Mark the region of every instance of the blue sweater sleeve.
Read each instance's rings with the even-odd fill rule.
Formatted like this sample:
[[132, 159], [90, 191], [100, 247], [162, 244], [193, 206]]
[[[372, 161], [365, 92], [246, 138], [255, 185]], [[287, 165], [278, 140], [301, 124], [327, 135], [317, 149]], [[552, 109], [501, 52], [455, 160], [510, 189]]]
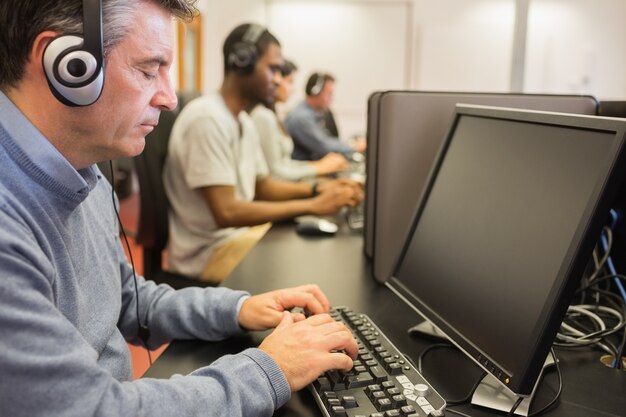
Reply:
[[314, 159], [319, 159], [330, 152], [335, 152], [350, 155], [354, 151], [339, 140], [328, 136], [321, 127], [317, 125], [313, 119], [299, 112], [294, 112], [289, 114], [285, 121], [285, 125], [289, 133], [297, 145], [307, 150]]
[[[249, 349], [239, 354], [223, 357], [210, 366], [199, 369], [187, 376], [176, 376], [166, 380], [142, 379], [133, 382], [114, 377], [106, 358], [129, 357], [120, 327], [126, 336], [134, 331], [130, 310], [134, 305], [129, 289], [123, 291], [123, 302], [94, 292], [91, 297], [92, 306], [68, 306], [64, 304], [81, 298], [58, 297], [57, 281], [69, 279], [58, 274], [59, 269], [47, 255], [47, 243], [38, 239], [27, 219], [15, 219], [4, 205], [0, 211], [0, 313], [0, 415], [16, 417], [29, 416], [204, 416], [269, 416], [290, 397], [289, 385], [275, 362], [259, 349]], [[154, 334], [152, 342], [172, 337], [221, 338], [240, 331], [232, 314], [238, 301], [245, 294], [222, 289], [174, 291], [165, 286], [157, 286], [140, 279], [140, 314], [146, 318]], [[106, 319], [100, 307], [111, 304], [121, 312], [119, 325]], [[125, 270], [123, 282], [128, 283], [129, 277]], [[83, 314], [62, 313], [61, 309], [71, 312], [76, 311]]]

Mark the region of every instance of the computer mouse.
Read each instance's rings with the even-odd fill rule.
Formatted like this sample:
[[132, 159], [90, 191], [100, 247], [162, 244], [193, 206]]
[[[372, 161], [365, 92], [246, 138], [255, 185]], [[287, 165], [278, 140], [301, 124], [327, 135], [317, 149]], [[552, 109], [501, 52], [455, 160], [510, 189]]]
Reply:
[[312, 236], [333, 236], [339, 230], [338, 226], [334, 223], [325, 219], [319, 218], [317, 219], [311, 218], [299, 221], [296, 227], [296, 232], [301, 235]]

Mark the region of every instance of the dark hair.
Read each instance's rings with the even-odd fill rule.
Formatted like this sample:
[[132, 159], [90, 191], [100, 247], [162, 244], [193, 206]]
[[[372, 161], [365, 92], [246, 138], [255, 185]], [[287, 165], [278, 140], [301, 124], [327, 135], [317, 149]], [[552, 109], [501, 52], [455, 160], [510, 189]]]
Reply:
[[[83, 0], [0, 0], [0, 89], [4, 90], [17, 85], [24, 75], [24, 69], [36, 37], [46, 30], [56, 31], [60, 35], [83, 34]], [[128, 33], [134, 23], [134, 17], [142, 2], [135, 0], [102, 0], [103, 18], [103, 38], [104, 54], [123, 39]], [[178, 19], [191, 20], [198, 12], [196, 6], [197, 0], [149, 0], [167, 10]]]
[[[252, 25], [256, 24], [247, 23], [246, 24], [242, 24], [233, 29], [226, 38], [223, 45], [224, 73], [227, 74], [232, 70], [229, 65], [228, 58], [231, 52], [233, 51], [236, 44], [242, 42], [244, 37]], [[256, 49], [257, 55], [259, 57], [263, 56], [267, 50], [270, 44], [275, 44], [280, 46], [280, 43], [276, 37], [268, 30], [264, 29], [254, 44]]]
[[[305, 92], [307, 96], [314, 96], [319, 94], [328, 81], [335, 81], [335, 78], [330, 74], [326, 73], [322, 73], [314, 72], [309, 78], [305, 86]], [[317, 92], [312, 91], [315, 89]]]
[[293, 72], [298, 70], [298, 68], [295, 63], [289, 60], [285, 59], [282, 67], [281, 68], [281, 75], [284, 77], [291, 75]]

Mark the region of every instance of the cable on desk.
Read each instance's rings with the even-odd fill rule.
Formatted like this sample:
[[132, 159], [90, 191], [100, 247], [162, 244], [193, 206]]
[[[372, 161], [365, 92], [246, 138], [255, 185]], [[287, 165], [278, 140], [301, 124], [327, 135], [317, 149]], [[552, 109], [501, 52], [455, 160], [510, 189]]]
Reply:
[[[540, 409], [534, 412], [528, 414], [528, 417], [537, 417], [544, 413], [550, 409], [556, 404], [562, 393], [563, 385], [562, 375], [558, 361], [555, 353], [553, 348], [551, 348], [550, 352], [553, 358], [557, 373], [559, 386], [557, 392], [555, 396], [550, 402]], [[515, 414], [515, 412], [525, 397], [519, 397], [512, 407], [506, 417], [513, 417]]]
[[432, 350], [437, 349], [449, 348], [456, 349], [456, 346], [453, 345], [449, 343], [436, 343], [430, 345], [422, 351], [418, 358], [418, 363], [417, 365], [418, 371], [421, 375], [422, 373], [422, 367], [423, 359], [426, 355], [426, 354]]
[[[462, 398], [453, 400], [445, 399], [447, 405], [461, 405], [470, 402], [471, 398], [473, 394], [484, 378], [487, 374], [487, 372], [482, 372], [480, 376], [473, 385], [468, 394]], [[435, 344], [432, 344], [422, 351], [418, 358], [418, 365], [417, 363], [418, 372], [422, 373], [422, 367], [423, 359], [429, 351], [436, 349], [450, 348], [454, 349], [458, 349], [457, 347], [451, 344], [445, 343], [439, 343]]]
[[[582, 331], [587, 334], [587, 338], [578, 340], [578, 346], [588, 346], [597, 343], [600, 348], [608, 352], [615, 359], [611, 367], [619, 369], [622, 367], [622, 362], [619, 358], [623, 357], [626, 340], [626, 333], [622, 334], [621, 344], [617, 347], [613, 346], [606, 338], [609, 336], [626, 330], [626, 303], [622, 297], [607, 289], [600, 289], [601, 284], [605, 283], [609, 284], [613, 281], [626, 281], [626, 277], [619, 274], [607, 274], [607, 275], [596, 277], [593, 281], [585, 283], [578, 291], [580, 293], [586, 292], [591, 293], [597, 302], [593, 312], [603, 320], [605, 329], [598, 325], [597, 318], [592, 319], [593, 330], [581, 326], [579, 320], [581, 316], [579, 312], [574, 315], [568, 314], [566, 318], [570, 323], [578, 324], [578, 330]], [[574, 347], [572, 343], [568, 342], [565, 346]], [[558, 346], [564, 345], [559, 342]], [[601, 338], [601, 342], [596, 339]]]
[[[609, 336], [622, 332], [626, 329], [626, 303], [622, 297], [614, 292], [611, 287], [611, 283], [626, 281], [626, 277], [613, 272], [614, 268], [611, 263], [606, 265], [611, 272], [600, 276], [599, 271], [604, 270], [601, 259], [600, 262], [594, 254], [594, 261], [596, 265], [596, 269], [589, 278], [583, 279], [581, 287], [577, 290], [577, 294], [581, 294], [580, 300], [585, 299], [593, 303], [570, 306], [556, 339], [555, 346], [576, 348], [596, 345], [614, 358], [612, 368], [622, 368], [622, 363], [620, 359], [623, 355], [626, 342], [626, 332], [621, 339], [621, 343], [617, 347], [609, 340]], [[610, 229], [606, 229], [605, 255], [608, 255], [612, 237]]]
[[556, 404], [560, 397], [562, 393], [563, 386], [563, 382], [562, 375], [559, 363], [553, 348], [552, 347], [550, 352], [553, 358], [558, 378], [558, 384], [559, 384], [557, 392], [554, 398], [546, 405], [539, 410], [535, 412], [529, 414], [528, 417], [536, 417], [544, 413], [550, 409]]
[[521, 403], [524, 399], [524, 397], [518, 397], [518, 398], [510, 410], [507, 414], [507, 417], [514, 417], [515, 413], [515, 412]]
[[[551, 348], [550, 353], [552, 355], [558, 378], [558, 389], [556, 395], [550, 402], [540, 409], [534, 412], [528, 414], [528, 417], [537, 417], [549, 410], [556, 404], [562, 393], [563, 385], [562, 374], [554, 348]], [[422, 366], [423, 360], [427, 353], [435, 349], [439, 349], [450, 348], [457, 349], [455, 345], [444, 343], [438, 343], [436, 344], [432, 344], [422, 351], [418, 358], [418, 365], [417, 363], [418, 372], [422, 373]], [[464, 398], [457, 400], [449, 400], [445, 399], [446, 403], [451, 406], [460, 405], [470, 402], [472, 395], [487, 373], [483, 372], [480, 377], [473, 386], [469, 394]], [[515, 412], [525, 397], [519, 397], [507, 415], [508, 416], [514, 416]], [[463, 417], [472, 417], [460, 411], [450, 408], [445, 408], [448, 412], [459, 415]], [[405, 357], [410, 360], [406, 355]]]

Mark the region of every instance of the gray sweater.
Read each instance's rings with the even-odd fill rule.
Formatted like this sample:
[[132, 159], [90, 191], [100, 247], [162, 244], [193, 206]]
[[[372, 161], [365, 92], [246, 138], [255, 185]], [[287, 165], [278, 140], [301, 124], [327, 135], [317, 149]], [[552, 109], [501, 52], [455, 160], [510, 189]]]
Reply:
[[292, 138], [281, 128], [279, 120], [275, 112], [260, 104], [254, 108], [251, 115], [259, 135], [261, 145], [265, 159], [270, 170], [271, 175], [277, 178], [290, 181], [297, 181], [309, 179], [313, 179], [316, 174], [315, 168], [306, 161], [295, 160], [291, 157], [294, 147]]
[[[7, 98], [0, 94], [0, 416], [269, 416], [290, 397], [289, 385], [275, 362], [259, 349], [248, 349], [237, 355], [227, 356], [186, 376], [175, 376], [168, 380], [144, 379], [132, 381], [131, 362], [126, 342], [137, 343], [136, 300], [131, 270], [123, 253], [111, 200], [111, 188], [95, 166], [77, 172]], [[189, 339], [220, 340], [242, 332], [237, 320], [238, 304], [248, 294], [222, 288], [174, 290], [138, 277], [139, 315], [151, 330], [149, 345], [154, 348], [171, 339]]]

